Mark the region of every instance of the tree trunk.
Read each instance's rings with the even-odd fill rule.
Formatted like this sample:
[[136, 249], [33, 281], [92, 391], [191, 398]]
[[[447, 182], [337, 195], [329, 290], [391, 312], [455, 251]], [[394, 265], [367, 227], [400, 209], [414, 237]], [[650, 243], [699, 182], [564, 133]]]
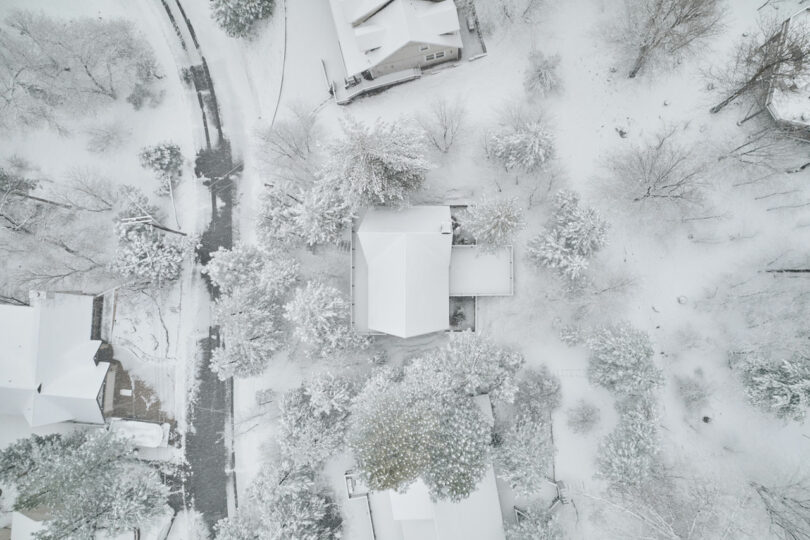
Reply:
[[649, 48], [646, 44], [640, 47], [639, 53], [631, 70], [627, 78], [635, 78], [637, 74], [646, 62], [647, 58], [649, 54]]
[[735, 91], [722, 101], [710, 109], [710, 113], [714, 114], [718, 112], [724, 108], [729, 104], [738, 98], [748, 89], [749, 85], [746, 85]]

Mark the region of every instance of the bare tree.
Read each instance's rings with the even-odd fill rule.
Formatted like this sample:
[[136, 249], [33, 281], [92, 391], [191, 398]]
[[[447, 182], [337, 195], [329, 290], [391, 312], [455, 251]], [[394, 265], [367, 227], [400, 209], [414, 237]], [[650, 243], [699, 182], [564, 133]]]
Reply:
[[624, 23], [621, 28], [622, 40], [630, 43], [635, 51], [635, 60], [627, 77], [634, 78], [643, 67], [653, 58], [659, 55], [671, 57], [678, 57], [689, 52], [719, 31], [722, 15], [721, 0], [624, 0]]
[[786, 540], [810, 540], [810, 486], [805, 480], [786, 485], [770, 487], [754, 482], [750, 484], [761, 500], [773, 526], [779, 529], [782, 537]]
[[277, 120], [273, 126], [258, 130], [256, 136], [257, 153], [261, 166], [274, 178], [275, 183], [297, 185], [312, 183], [319, 165], [317, 152], [322, 134], [314, 112], [308, 110], [302, 105], [298, 104], [290, 107], [288, 113]]
[[745, 95], [752, 95], [759, 100], [763, 100], [770, 87], [781, 88], [789, 86], [792, 80], [807, 69], [807, 62], [810, 55], [810, 27], [796, 18], [781, 22], [771, 19], [761, 19], [758, 30], [744, 37], [735, 49], [734, 55], [727, 68], [714, 72], [713, 75], [727, 96], [709, 110], [713, 113], [717, 113], [729, 104]]
[[162, 95], [153, 87], [160, 77], [154, 55], [145, 43], [135, 32], [131, 23], [121, 20], [101, 21], [91, 18], [61, 20], [26, 11], [15, 11], [6, 20], [7, 29], [0, 29], [0, 125], [12, 127], [56, 122], [55, 113], [59, 110], [83, 111], [125, 97], [136, 109], [146, 103], [156, 103]]
[[680, 145], [674, 140], [675, 130], [671, 129], [656, 136], [652, 144], [637, 146], [612, 158], [609, 162], [618, 196], [632, 203], [677, 206], [699, 206], [702, 200], [702, 191], [706, 166], [693, 158], [693, 151]]
[[440, 151], [444, 153], [448, 152], [466, 124], [466, 109], [463, 101], [458, 98], [451, 102], [446, 98], [441, 98], [432, 103], [429, 113], [417, 116], [417, 121], [424, 131], [428, 141]]

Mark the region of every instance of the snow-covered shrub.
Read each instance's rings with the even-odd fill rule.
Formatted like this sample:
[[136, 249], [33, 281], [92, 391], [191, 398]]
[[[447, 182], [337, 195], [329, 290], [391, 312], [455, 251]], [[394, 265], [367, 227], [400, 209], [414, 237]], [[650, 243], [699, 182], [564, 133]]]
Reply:
[[288, 462], [267, 464], [248, 488], [244, 497], [240, 497], [240, 505], [235, 515], [218, 521], [215, 528], [217, 540], [253, 540], [257, 539], [278, 540], [298, 539], [323, 540], [337, 540], [342, 538], [342, 519], [340, 511], [332, 496], [324, 487], [320, 486], [312, 469], [308, 467], [297, 467]]
[[517, 384], [517, 390], [514, 401], [515, 405], [522, 413], [539, 420], [547, 420], [555, 409], [559, 407], [561, 400], [560, 380], [552, 374], [544, 364], [538, 367], [530, 369], [523, 373]]
[[539, 418], [531, 414], [519, 413], [515, 422], [504, 429], [499, 429], [499, 443], [493, 448], [493, 458], [497, 475], [505, 481], [520, 495], [531, 496], [540, 490], [551, 476], [554, 448], [551, 437], [551, 423], [549, 417]]
[[554, 213], [550, 222], [542, 233], [530, 240], [527, 249], [529, 259], [535, 263], [554, 270], [569, 280], [578, 280], [588, 268], [590, 258], [606, 244], [607, 223], [603, 220], [595, 209], [580, 207], [579, 196], [571, 191], [561, 191], [556, 194], [554, 201]]
[[352, 210], [369, 205], [386, 205], [406, 203], [411, 193], [421, 188], [425, 180], [425, 175], [432, 166], [426, 159], [427, 145], [424, 132], [406, 122], [389, 123], [379, 120], [371, 127], [356, 120], [351, 119], [344, 122], [342, 136], [333, 143], [322, 176], [322, 181], [336, 187], [341, 200]]
[[280, 405], [280, 416], [279, 439], [283, 456], [295, 464], [316, 467], [330, 457], [340, 452], [343, 446], [351, 402], [356, 392], [355, 385], [347, 379], [330, 375], [323, 375], [283, 394]]
[[131, 531], [159, 515], [167, 509], [168, 488], [162, 483], [157, 471], [139, 461], [132, 443], [104, 430], [78, 430], [66, 435], [54, 434], [20, 439], [0, 451], [0, 485], [16, 487], [17, 496], [14, 506], [16, 510], [48, 510], [49, 518], [44, 524], [44, 530], [35, 537], [50, 540], [64, 539], [73, 540], [93, 538], [96, 531], [103, 530], [112, 535]]
[[611, 488], [621, 491], [637, 489], [660, 473], [661, 465], [659, 457], [660, 449], [660, 438], [658, 428], [658, 418], [654, 403], [646, 398], [628, 399], [619, 405], [620, 418], [617, 427], [600, 444], [597, 455], [597, 476], [607, 481]]
[[175, 187], [182, 174], [183, 160], [183, 156], [179, 146], [173, 143], [166, 142], [142, 149], [139, 155], [139, 159], [142, 167], [152, 170], [161, 183], [158, 193], [168, 193], [171, 189]]
[[562, 540], [564, 537], [562, 528], [559, 523], [554, 512], [548, 508], [548, 505], [543, 503], [534, 503], [529, 508], [522, 510], [521, 517], [517, 523], [508, 524], [505, 531], [507, 540]]
[[591, 354], [588, 370], [589, 381], [605, 388], [621, 397], [644, 396], [657, 387], [663, 385], [663, 378], [660, 370], [654, 364], [652, 360], [654, 353], [650, 339], [647, 333], [634, 328], [627, 322], [621, 322], [616, 324], [605, 326], [594, 331], [587, 341]]
[[524, 226], [523, 212], [517, 198], [489, 199], [485, 198], [468, 206], [461, 219], [462, 227], [476, 239], [476, 243], [486, 250], [490, 250], [511, 244], [514, 234], [521, 230]]
[[271, 357], [282, 349], [286, 343], [286, 335], [280, 313], [281, 307], [277, 298], [265, 294], [251, 287], [240, 287], [221, 297], [216, 301], [214, 312], [214, 321], [219, 324], [223, 342], [221, 346], [213, 350], [210, 365], [211, 369], [222, 381], [234, 376], [243, 377], [255, 376], [263, 372]]
[[775, 414], [777, 417], [801, 422], [805, 419], [810, 402], [810, 363], [806, 357], [797, 355], [791, 359], [775, 362], [756, 357], [747, 360], [740, 370], [747, 397], [752, 404], [765, 411]]
[[273, 12], [275, 0], [209, 0], [212, 17], [223, 30], [231, 37], [244, 38], [251, 35], [257, 22], [270, 16]]
[[252, 245], [238, 244], [231, 249], [221, 248], [211, 254], [211, 259], [203, 270], [209, 277], [214, 285], [224, 294], [229, 294], [241, 287], [251, 287], [262, 294], [277, 297], [283, 296], [298, 279], [300, 266], [296, 260], [280, 250], [267, 250]]
[[687, 410], [691, 412], [698, 410], [706, 405], [708, 402], [710, 391], [704, 380], [695, 376], [690, 377], [676, 377], [676, 387], [680, 396], [682, 399]]
[[309, 353], [315, 356], [325, 357], [355, 346], [363, 346], [365, 342], [352, 328], [350, 322], [350, 303], [338, 289], [317, 281], [310, 281], [303, 287], [297, 289], [290, 300], [284, 307], [284, 318], [292, 324], [294, 336], [301, 342], [309, 347]]
[[524, 358], [520, 353], [498, 345], [487, 338], [471, 331], [452, 333], [446, 346], [414, 360], [411, 365], [411, 370], [423, 372], [424, 377], [447, 377], [451, 386], [461, 395], [470, 396], [489, 394], [494, 399], [512, 402], [517, 391], [515, 375], [524, 363]]
[[489, 133], [486, 140], [487, 156], [492, 160], [503, 166], [506, 171], [518, 170], [527, 173], [534, 172], [544, 165], [554, 154], [554, 139], [550, 131], [544, 126], [542, 121], [538, 119], [517, 118], [512, 120], [509, 124]]
[[137, 225], [117, 224], [116, 229], [118, 244], [114, 260], [111, 266], [112, 270], [132, 279], [143, 281], [158, 287], [179, 278], [185, 258], [190, 255], [193, 243], [186, 238], [177, 236], [170, 236], [148, 225], [141, 224]]
[[584, 434], [588, 433], [599, 423], [601, 415], [600, 410], [594, 405], [581, 399], [576, 405], [567, 410], [567, 424], [574, 433], [580, 433]]
[[375, 490], [404, 489], [419, 477], [424, 481], [434, 498], [459, 501], [474, 491], [486, 468], [491, 437], [491, 430], [474, 401], [447, 385], [444, 377], [432, 377], [427, 373], [406, 368], [404, 374], [383, 373], [370, 379], [355, 401], [350, 422], [348, 440], [358, 467], [370, 488]]
[[528, 93], [544, 96], [559, 89], [561, 83], [557, 71], [560, 61], [560, 55], [547, 56], [538, 50], [532, 50], [529, 55], [529, 66], [526, 72], [524, 82], [525, 87]]

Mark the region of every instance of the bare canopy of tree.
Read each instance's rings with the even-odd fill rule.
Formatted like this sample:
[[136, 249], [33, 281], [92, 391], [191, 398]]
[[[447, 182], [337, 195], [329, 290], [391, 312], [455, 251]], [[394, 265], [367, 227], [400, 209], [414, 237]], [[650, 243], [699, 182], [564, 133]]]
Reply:
[[805, 481], [782, 486], [768, 487], [758, 483], [752, 483], [751, 485], [761, 499], [772, 525], [778, 529], [785, 540], [810, 540], [810, 485]]
[[90, 18], [60, 20], [26, 11], [15, 11], [5, 21], [5, 28], [0, 27], [0, 125], [5, 127], [20, 126], [34, 126], [44, 123], [57, 124], [56, 113], [65, 109], [74, 111], [89, 110], [100, 104], [124, 97], [136, 108], [157, 102], [161, 95], [155, 88], [156, 81], [160, 78], [155, 58], [151, 50], [136, 33], [131, 24], [122, 20], [101, 21]]
[[637, 146], [610, 159], [609, 163], [617, 190], [617, 195], [630, 202], [659, 207], [666, 206], [684, 207], [699, 206], [703, 200], [702, 191], [706, 167], [694, 159], [690, 150], [680, 145], [674, 140], [675, 130], [670, 130], [656, 136], [654, 142], [645, 146]]
[[628, 76], [633, 79], [643, 67], [652, 59], [658, 56], [678, 57], [691, 51], [697, 46], [718, 32], [722, 15], [721, 0], [624, 0], [625, 20], [621, 32], [623, 41], [632, 46], [635, 51], [635, 60]]
[[736, 47], [733, 58], [726, 68], [712, 73], [726, 97], [709, 110], [715, 114], [742, 96], [750, 95], [759, 101], [763, 101], [770, 87], [783, 88], [789, 87], [794, 78], [808, 68], [807, 63], [810, 58], [810, 29], [807, 24], [795, 19], [782, 22], [771, 19], [763, 19], [760, 23], [758, 30], [747, 35]]
[[427, 140], [441, 152], [447, 153], [450, 149], [465, 125], [466, 110], [463, 102], [458, 99], [451, 101], [442, 97], [431, 105], [429, 113], [417, 116], [417, 121], [425, 133]]

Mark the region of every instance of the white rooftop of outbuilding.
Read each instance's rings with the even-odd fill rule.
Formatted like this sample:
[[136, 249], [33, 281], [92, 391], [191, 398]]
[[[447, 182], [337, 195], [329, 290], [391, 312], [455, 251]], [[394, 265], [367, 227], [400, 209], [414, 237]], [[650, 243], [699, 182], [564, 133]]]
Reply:
[[[770, 90], [767, 107], [776, 120], [799, 126], [810, 127], [810, 66], [804, 65], [800, 71], [788, 81], [784, 81], [779, 85], [774, 85]], [[810, 32], [810, 7], [803, 9], [792, 16], [787, 22], [788, 33], [795, 32]]]
[[30, 426], [39, 426], [66, 421], [103, 423], [103, 416], [96, 400], [109, 365], [105, 363], [95, 364], [94, 358], [101, 342], [90, 338], [92, 321], [93, 299], [89, 296], [72, 294], [33, 292], [30, 306], [0, 305], [0, 415], [23, 415]]
[[409, 43], [423, 43], [440, 46], [461, 47], [462, 43], [458, 32], [460, 28], [456, 7], [453, 0], [329, 0], [347, 75], [357, 75], [382, 63], [394, 53]]

